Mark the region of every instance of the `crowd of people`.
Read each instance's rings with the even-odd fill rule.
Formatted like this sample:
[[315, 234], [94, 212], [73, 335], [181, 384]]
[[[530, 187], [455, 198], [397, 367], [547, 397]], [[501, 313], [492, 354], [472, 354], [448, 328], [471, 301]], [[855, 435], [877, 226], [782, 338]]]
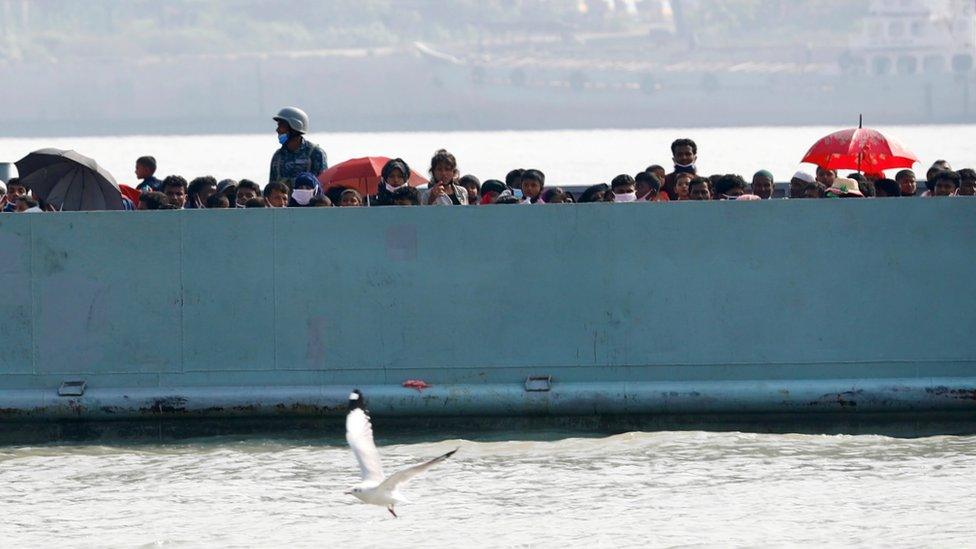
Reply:
[[[425, 189], [408, 184], [412, 171], [403, 158], [390, 159], [382, 169], [375, 194], [362, 195], [358, 189], [338, 185], [323, 187], [318, 178], [327, 168], [327, 154], [318, 146], [306, 139], [308, 116], [298, 108], [290, 107], [281, 110], [276, 117], [279, 148], [273, 155], [268, 182], [263, 187], [252, 180], [218, 180], [210, 175], [188, 180], [176, 174], [158, 180], [156, 160], [150, 156], [139, 157], [135, 164], [135, 175], [140, 181], [137, 196], [123, 198], [124, 209], [147, 210], [177, 209], [398, 206], [440, 205], [548, 204], [587, 202], [662, 202], [692, 200], [766, 200], [776, 198], [775, 176], [767, 170], [757, 171], [749, 181], [737, 174], [704, 175], [697, 172], [698, 146], [692, 139], [674, 140], [670, 148], [674, 167], [669, 173], [662, 165], [652, 165], [638, 174], [619, 174], [608, 183], [598, 183], [575, 193], [573, 188], [547, 185], [545, 173], [537, 169], [513, 169], [503, 179], [481, 180], [473, 175], [461, 175], [456, 157], [444, 149], [435, 152], [427, 170], [431, 180]], [[940, 159], [926, 172], [922, 189], [913, 170], [900, 170], [892, 180], [881, 173], [848, 173], [844, 178], [834, 170], [820, 166], [814, 174], [801, 171], [793, 175], [784, 194], [789, 199], [976, 196], [976, 171], [970, 169], [953, 170], [949, 163]], [[35, 212], [55, 209], [30, 193], [29, 187], [15, 177], [6, 183], [0, 203], [2, 212]]]

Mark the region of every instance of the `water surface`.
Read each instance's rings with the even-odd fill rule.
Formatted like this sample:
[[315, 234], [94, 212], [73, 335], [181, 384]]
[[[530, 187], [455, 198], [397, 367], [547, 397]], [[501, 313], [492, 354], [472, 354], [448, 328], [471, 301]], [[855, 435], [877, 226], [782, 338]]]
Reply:
[[460, 446], [457, 455], [408, 488], [414, 503], [400, 506], [398, 519], [342, 493], [357, 480], [358, 469], [347, 447], [337, 439], [310, 440], [216, 439], [172, 445], [7, 447], [0, 449], [0, 536], [5, 546], [140, 547], [516, 547], [823, 546], [969, 546], [976, 532], [976, 437], [889, 438], [878, 436], [824, 436], [686, 432], [629, 433], [602, 439], [474, 442], [463, 440], [382, 446], [387, 472]]
[[[545, 171], [548, 185], [579, 185], [606, 182], [621, 173], [635, 173], [655, 163], [671, 167], [670, 143], [677, 137], [693, 137], [699, 145], [699, 168], [702, 173], [739, 173], [748, 178], [759, 169], [770, 169], [780, 181], [788, 180], [797, 169], [813, 169], [799, 162], [816, 139], [842, 128], [805, 126], [801, 127], [767, 127], [684, 129], [450, 132], [347, 133], [314, 133], [309, 138], [325, 148], [331, 163], [362, 156], [401, 156], [416, 170], [425, 174], [432, 152], [443, 147], [456, 154], [461, 172], [474, 174], [483, 179], [504, 177], [509, 169], [534, 167]], [[134, 184], [134, 162], [140, 155], [154, 155], [159, 163], [158, 175], [180, 174], [188, 178], [207, 174], [220, 178], [250, 178], [262, 184], [267, 182], [270, 159], [278, 145], [270, 119], [268, 133], [257, 135], [230, 135], [22, 138], [0, 138], [0, 162], [17, 160], [31, 151], [45, 147], [72, 148], [97, 160], [122, 183]], [[976, 166], [976, 125], [881, 127], [887, 134], [900, 140], [920, 158], [922, 174], [936, 159], [948, 159], [956, 169]]]

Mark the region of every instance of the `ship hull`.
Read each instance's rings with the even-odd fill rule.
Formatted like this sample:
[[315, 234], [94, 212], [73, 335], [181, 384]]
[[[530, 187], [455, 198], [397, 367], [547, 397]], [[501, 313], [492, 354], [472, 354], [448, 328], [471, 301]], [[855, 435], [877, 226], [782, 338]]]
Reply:
[[[976, 230], [975, 201], [960, 199], [798, 201], [552, 206], [541, 208], [405, 208], [150, 212], [146, 213], [88, 212], [0, 217], [0, 282], [12, 291], [0, 303], [6, 346], [0, 358], [0, 431], [50, 433], [126, 423], [193, 426], [211, 423], [306, 421], [339, 425], [349, 390], [363, 389], [375, 416], [417, 425], [454, 421], [475, 426], [525, 421], [584, 425], [700, 428], [752, 425], [755, 430], [915, 432], [976, 432], [976, 297], [954, 282], [976, 277], [976, 249], [963, 236]], [[519, 227], [533, 238], [499, 236], [498, 227]], [[790, 233], [817, 238], [783, 238]]]

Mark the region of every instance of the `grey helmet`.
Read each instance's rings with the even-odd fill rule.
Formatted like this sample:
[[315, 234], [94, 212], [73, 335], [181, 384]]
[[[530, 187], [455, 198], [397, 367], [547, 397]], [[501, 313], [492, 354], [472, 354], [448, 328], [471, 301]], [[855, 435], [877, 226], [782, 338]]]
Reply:
[[296, 107], [285, 107], [279, 111], [277, 115], [273, 119], [276, 121], [282, 121], [288, 124], [291, 129], [299, 133], [304, 134], [308, 132], [309, 121], [308, 116], [304, 111]]

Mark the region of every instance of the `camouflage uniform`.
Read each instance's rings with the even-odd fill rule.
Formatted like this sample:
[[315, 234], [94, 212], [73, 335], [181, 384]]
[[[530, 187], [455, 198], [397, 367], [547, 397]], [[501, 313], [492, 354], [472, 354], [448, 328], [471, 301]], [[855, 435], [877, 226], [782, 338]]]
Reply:
[[274, 153], [271, 163], [269, 182], [274, 182], [285, 179], [291, 182], [299, 173], [308, 172], [318, 175], [327, 168], [327, 157], [325, 152], [317, 145], [303, 138], [300, 147], [294, 152], [290, 150], [284, 145]]

